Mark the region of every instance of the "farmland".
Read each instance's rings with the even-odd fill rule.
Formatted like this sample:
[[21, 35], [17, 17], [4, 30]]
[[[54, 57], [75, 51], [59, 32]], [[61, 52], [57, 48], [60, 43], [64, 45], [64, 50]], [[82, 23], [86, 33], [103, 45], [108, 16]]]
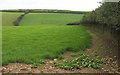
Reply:
[[2, 14], [2, 26], [13, 26], [13, 22], [22, 14], [24, 13], [15, 13], [5, 12], [3, 13]]
[[[86, 28], [83, 26], [67, 26], [66, 24], [70, 22], [72, 22], [79, 21], [82, 16], [84, 15], [76, 14], [69, 14], [45, 13], [40, 14], [36, 13], [29, 13], [31, 14], [27, 14], [21, 21], [19, 26], [3, 26], [3, 40], [2, 38], [3, 44], [3, 58], [2, 62], [4, 66], [5, 65], [9, 63], [17, 63], [15, 62], [24, 63], [29, 63], [38, 62], [42, 59], [48, 59], [61, 58], [63, 53], [66, 51], [77, 51], [84, 50], [92, 45], [91, 36], [86, 32]], [[5, 24], [8, 25], [10, 24]]]
[[[118, 22], [118, 18], [120, 18], [119, 12], [118, 7], [119, 9], [120, 2], [98, 2], [101, 4], [99, 7], [92, 11], [73, 11], [69, 10], [47, 9], [26, 9], [0, 10], [0, 14], [2, 13], [2, 47], [2, 58], [1, 60], [2, 64], [0, 67], [0, 74], [3, 73], [30, 73], [28, 74], [35, 73], [92, 73], [101, 73], [120, 74], [120, 67], [119, 63], [120, 59], [119, 53], [120, 54], [119, 48], [120, 46], [119, 41], [120, 43], [120, 22]], [[72, 8], [73, 6], [74, 2], [73, 4], [72, 2]]]
[[35, 25], [33, 26], [38, 25], [43, 25], [41, 26], [46, 25], [56, 25], [54, 26], [58, 25], [61, 26], [62, 25], [66, 25], [68, 23], [73, 22], [77, 22], [81, 20], [79, 19], [82, 19], [83, 14], [79, 15], [80, 14], [68, 14], [54, 13], [29, 13], [31, 14], [27, 14], [23, 19], [20, 24], [20, 26], [31, 26]]

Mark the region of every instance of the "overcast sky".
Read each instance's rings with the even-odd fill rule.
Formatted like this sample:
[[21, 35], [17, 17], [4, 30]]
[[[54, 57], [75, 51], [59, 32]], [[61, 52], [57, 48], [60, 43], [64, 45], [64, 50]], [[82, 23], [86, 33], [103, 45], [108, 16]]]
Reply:
[[94, 9], [99, 7], [101, 5], [97, 2], [103, 1], [101, 0], [0, 0], [0, 9], [56, 9], [67, 10], [82, 11], [90, 11], [94, 10]]

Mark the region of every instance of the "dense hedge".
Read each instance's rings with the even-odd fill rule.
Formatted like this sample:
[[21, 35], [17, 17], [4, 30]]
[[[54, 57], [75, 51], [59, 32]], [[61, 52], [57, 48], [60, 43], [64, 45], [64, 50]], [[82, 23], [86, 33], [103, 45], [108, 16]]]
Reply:
[[99, 28], [97, 29], [102, 28], [103, 33], [105, 30], [109, 30], [111, 33], [111, 34], [115, 33], [113, 34], [120, 32], [120, 2], [116, 3], [118, 2], [106, 2], [108, 3], [103, 3], [100, 7], [90, 13], [85, 15], [82, 20], [81, 23], [88, 24], [92, 24], [89, 26], [94, 25], [94, 28]]
[[19, 24], [22, 19], [25, 15], [29, 13], [29, 11], [25, 11], [24, 14], [21, 15], [17, 18], [18, 19], [13, 22], [14, 26], [19, 26]]
[[81, 21], [81, 23], [82, 23], [87, 26], [90, 27], [95, 30], [100, 32], [104, 34], [104, 33], [108, 35], [109, 35], [109, 37], [114, 39], [117, 40], [118, 47], [120, 48], [120, 2], [105, 2], [104, 4], [103, 2], [101, 6], [90, 13], [86, 14], [85, 15]]
[[94, 11], [93, 11], [90, 13], [85, 15], [82, 20], [82, 23], [97, 24], [101, 24], [99, 25], [103, 24], [109, 26], [110, 26], [116, 30], [119, 31], [120, 29], [120, 1], [119, 3], [115, 2], [106, 2], [108, 3], [104, 3], [98, 8]]

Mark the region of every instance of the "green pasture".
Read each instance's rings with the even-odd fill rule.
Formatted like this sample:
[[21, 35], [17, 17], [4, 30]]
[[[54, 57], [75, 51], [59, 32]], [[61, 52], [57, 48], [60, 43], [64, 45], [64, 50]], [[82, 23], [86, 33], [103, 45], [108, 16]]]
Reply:
[[[20, 26], [3, 26], [2, 29], [3, 34], [2, 37], [2, 49], [3, 53], [2, 56], [3, 60], [2, 61], [3, 65], [5, 65], [9, 63], [14, 63], [18, 62], [21, 63], [25, 63], [30, 64], [28, 63], [38, 62], [42, 59], [52, 59], [61, 57], [64, 52], [67, 51], [77, 51], [84, 50], [92, 45], [91, 38], [91, 36], [86, 32], [86, 28], [85, 27], [81, 25], [68, 26], [65, 24], [72, 22], [80, 21], [83, 15], [79, 14], [68, 14], [50, 13], [29, 13], [31, 14], [27, 14], [22, 20], [21, 19]], [[6, 24], [9, 25], [9, 24], [10, 23]]]
[[67, 23], [76, 22], [80, 21], [82, 19], [83, 15], [84, 14], [71, 14], [57, 13], [31, 13], [29, 14], [28, 14], [24, 17], [20, 23], [20, 26], [28, 26], [43, 25], [60, 25], [58, 26], [62, 25], [66, 25]]

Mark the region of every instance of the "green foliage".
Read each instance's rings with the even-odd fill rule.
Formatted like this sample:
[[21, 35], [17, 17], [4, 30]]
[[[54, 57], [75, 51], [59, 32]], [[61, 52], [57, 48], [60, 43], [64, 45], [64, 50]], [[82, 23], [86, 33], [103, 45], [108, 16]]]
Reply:
[[66, 70], [77, 69], [81, 69], [86, 67], [91, 68], [97, 69], [101, 69], [102, 65], [105, 65], [106, 64], [106, 60], [104, 59], [99, 58], [93, 59], [90, 58], [86, 55], [82, 54], [82, 55], [78, 57], [71, 60], [65, 61], [61, 64], [55, 63], [55, 66], [60, 66], [60, 68], [62, 68]]
[[39, 64], [45, 64], [47, 63], [43, 60], [41, 60], [40, 59]]
[[28, 70], [26, 69], [28, 68], [25, 67], [21, 68], [21, 70]]
[[120, 67], [119, 66], [118, 71], [120, 71]]
[[32, 65], [32, 68], [38, 68], [36, 67], [41, 66], [45, 64], [46, 64], [44, 60], [40, 60], [36, 62], [35, 61]]
[[83, 23], [92, 24], [107, 25], [107, 27], [115, 29], [117, 31], [119, 31], [120, 29], [120, 24], [119, 20], [120, 16], [120, 9], [119, 11], [120, 1], [119, 3], [115, 2], [107, 2], [105, 3], [104, 3], [98, 8], [94, 11], [93, 11], [90, 13], [85, 15], [82, 20], [81, 22]]
[[45, 71], [42, 70], [39, 72], [43, 73]]
[[77, 54], [71, 54], [72, 58], [73, 57], [77, 56]]
[[64, 58], [61, 54], [58, 58], [59, 60], [64, 59]]
[[23, 9], [20, 9], [16, 10], [0, 10], [0, 11], [5, 12], [23, 12], [27, 13], [30, 12], [43, 13], [67, 13], [80, 14], [85, 14], [90, 12], [92, 11], [78, 11], [64, 10], [56, 10], [42, 9], [25, 9], [27, 10]]
[[73, 57], [80, 55], [80, 53], [75, 53], [71, 54], [72, 58]]
[[32, 71], [28, 71], [28, 74], [32, 74]]
[[38, 63], [34, 63], [36, 62], [33, 63], [31, 68], [36, 68], [41, 65]]

